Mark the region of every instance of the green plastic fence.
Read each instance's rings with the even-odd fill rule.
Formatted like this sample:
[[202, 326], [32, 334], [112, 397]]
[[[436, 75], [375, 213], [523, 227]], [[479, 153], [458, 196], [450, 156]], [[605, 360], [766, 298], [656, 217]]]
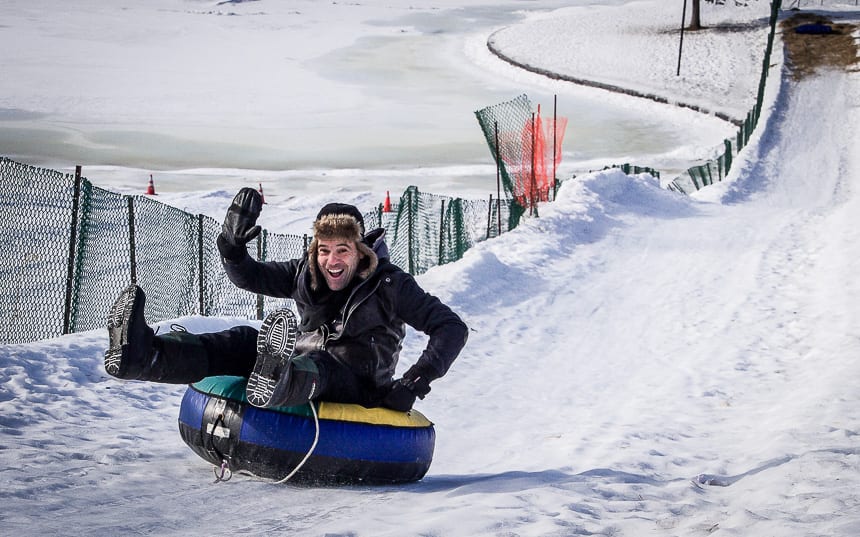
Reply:
[[[225, 275], [215, 243], [222, 224], [212, 218], [188, 213], [143, 196], [125, 196], [95, 187], [84, 177], [33, 167], [0, 157], [0, 180], [4, 186], [0, 213], [0, 343], [18, 343], [103, 327], [110, 304], [129, 282], [136, 282], [147, 291], [147, 321], [152, 322], [193, 314], [227, 316], [262, 319], [268, 311], [291, 305], [293, 301], [255, 295], [236, 288]], [[368, 226], [384, 227], [392, 261], [414, 275], [461, 258], [473, 244], [507, 231], [518, 221], [516, 205], [507, 200], [466, 200], [422, 193], [410, 186], [389, 213], [381, 205], [363, 214]], [[265, 232], [248, 246], [249, 254], [260, 260], [283, 260], [301, 257], [309, 245], [309, 237]]]
[[509, 101], [484, 108], [475, 112], [476, 117], [501, 175], [500, 179], [508, 198], [514, 197], [515, 178], [507, 163], [519, 163], [531, 160], [530, 147], [526, 145], [523, 136], [523, 128], [531, 121], [532, 113], [532, 105], [527, 96], [523, 94]]
[[[259, 296], [237, 289], [225, 276], [215, 244], [221, 223], [205, 216], [189, 214], [142, 196], [124, 196], [95, 187], [84, 177], [21, 164], [0, 156], [0, 179], [4, 188], [0, 200], [0, 343], [18, 343], [103, 327], [111, 302], [130, 281], [138, 282], [147, 292], [147, 321], [154, 322], [190, 314], [263, 318], [266, 312], [289, 305], [292, 301]], [[366, 223], [385, 228], [392, 261], [414, 275], [461, 258], [466, 250], [478, 242], [515, 228], [526, 210], [512, 199], [466, 200], [422, 193], [410, 186], [389, 213], [381, 205], [364, 214]], [[690, 169], [670, 183], [669, 188], [686, 194], [723, 179], [731, 168], [733, 156], [745, 146], [760, 116], [781, 0], [773, 0], [770, 27], [756, 103], [733, 140], [724, 140], [725, 149], [719, 157]], [[517, 153], [517, 145], [500, 142], [506, 132], [518, 133], [531, 114], [531, 106], [526, 96], [475, 112], [499, 169], [500, 179], [509, 194], [514, 182], [504, 163], [521, 161], [521, 154], [500, 154], [506, 147]], [[249, 244], [249, 253], [259, 260], [299, 258], [307, 248], [308, 237], [263, 232], [256, 242]], [[625, 164], [620, 166], [625, 172], [660, 174], [652, 169]]]
[[781, 7], [781, 0], [774, 0], [771, 4], [771, 12], [769, 20], [770, 28], [764, 53], [763, 62], [756, 100], [753, 107], [748, 113], [744, 122], [740, 125], [735, 140], [725, 139], [723, 152], [713, 159], [692, 167], [671, 182], [668, 187], [672, 190], [688, 194], [724, 179], [731, 168], [733, 159], [747, 144], [751, 135], [758, 123], [762, 109], [766, 84], [769, 72], [774, 39], [779, 11]]
[[74, 195], [74, 180], [71, 176], [50, 170], [17, 165], [6, 160], [0, 160], [0, 173], [3, 187], [0, 202], [0, 291], [2, 302], [0, 313], [0, 333], [5, 341], [21, 340], [24, 334], [57, 334], [67, 322], [64, 305], [69, 285], [73, 283], [66, 278], [69, 263], [75, 260], [69, 260], [71, 219]]

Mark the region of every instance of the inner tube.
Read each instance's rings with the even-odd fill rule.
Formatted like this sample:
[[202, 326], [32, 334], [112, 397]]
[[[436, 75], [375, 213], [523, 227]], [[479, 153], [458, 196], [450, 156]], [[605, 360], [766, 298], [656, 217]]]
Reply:
[[398, 484], [418, 481], [426, 474], [431, 463], [435, 445], [435, 432], [433, 423], [415, 409], [405, 413], [383, 408], [367, 408], [357, 405], [326, 402], [314, 402], [300, 406], [263, 409], [250, 405], [245, 396], [246, 378], [230, 376], [208, 377], [189, 386], [182, 399], [178, 421], [180, 434], [184, 442], [203, 459], [217, 466], [226, 465], [233, 472], [244, 472], [268, 479], [281, 479], [293, 472], [311, 450], [317, 430], [309, 404], [314, 404], [318, 415], [319, 431], [318, 442], [311, 455], [289, 482], [326, 485], [339, 484]]

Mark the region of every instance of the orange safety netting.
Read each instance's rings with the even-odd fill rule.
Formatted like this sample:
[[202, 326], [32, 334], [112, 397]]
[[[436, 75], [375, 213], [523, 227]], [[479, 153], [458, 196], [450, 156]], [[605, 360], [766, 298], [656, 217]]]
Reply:
[[507, 162], [513, 173], [514, 182], [513, 189], [513, 196], [523, 207], [534, 208], [538, 202], [549, 200], [550, 192], [554, 186], [556, 171], [562, 159], [561, 147], [567, 124], [567, 118], [561, 117], [545, 119], [541, 117], [539, 104], [537, 114], [533, 114], [531, 121], [526, 122], [520, 134], [520, 142], [522, 149], [519, 162]]

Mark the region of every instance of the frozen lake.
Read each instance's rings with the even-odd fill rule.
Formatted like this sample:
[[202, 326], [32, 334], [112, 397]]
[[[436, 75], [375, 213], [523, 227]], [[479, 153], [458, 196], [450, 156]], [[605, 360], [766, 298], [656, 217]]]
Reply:
[[83, 164], [84, 174], [98, 186], [139, 192], [152, 172], [161, 191], [207, 190], [260, 182], [270, 191], [313, 192], [328, 188], [336, 177], [339, 189], [397, 192], [414, 183], [424, 191], [494, 192], [496, 172], [473, 111], [525, 94], [549, 116], [556, 95], [559, 115], [569, 118], [559, 176], [607, 164], [627, 162], [670, 170], [683, 168], [735, 129], [720, 120], [688, 111], [547, 79], [512, 67], [488, 53], [485, 39], [495, 29], [522, 21], [527, 14], [571, 4], [559, 1], [511, 2], [434, 2], [432, 7], [408, 8], [367, 1], [359, 5], [332, 4], [161, 0], [126, 6], [90, 1], [67, 3], [11, 1], [0, 34], [0, 68], [4, 73], [0, 98], [0, 154], [32, 164], [67, 170]]

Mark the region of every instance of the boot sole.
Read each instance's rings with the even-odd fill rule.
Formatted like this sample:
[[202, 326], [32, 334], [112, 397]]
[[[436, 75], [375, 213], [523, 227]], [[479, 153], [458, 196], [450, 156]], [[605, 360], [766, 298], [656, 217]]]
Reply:
[[138, 293], [140, 289], [137, 285], [131, 284], [119, 296], [109, 311], [107, 326], [109, 338], [109, 348], [105, 353], [104, 366], [107, 373], [113, 376], [120, 377], [123, 372], [123, 362], [128, 346], [128, 331], [129, 321], [134, 309], [135, 302], [138, 298]]
[[297, 324], [293, 311], [286, 309], [282, 309], [270, 314], [264, 321], [260, 329], [257, 340], [257, 359], [247, 384], [246, 395], [250, 404], [262, 408], [277, 406], [279, 400], [283, 399], [287, 391], [289, 367], [295, 349], [297, 334]]

